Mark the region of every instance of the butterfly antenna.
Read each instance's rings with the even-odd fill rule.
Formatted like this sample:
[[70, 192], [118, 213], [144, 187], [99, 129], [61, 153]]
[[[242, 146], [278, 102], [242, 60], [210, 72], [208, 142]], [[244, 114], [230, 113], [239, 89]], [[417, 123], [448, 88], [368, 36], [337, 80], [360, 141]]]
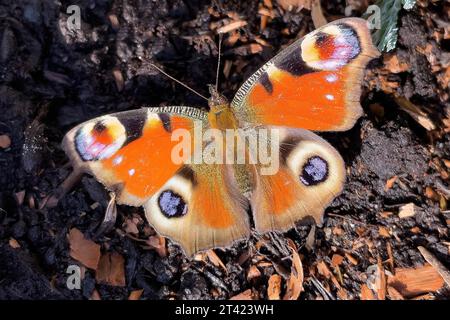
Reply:
[[223, 34], [221, 33], [219, 33], [219, 37], [218, 52], [218, 60], [216, 74], [216, 82], [215, 84], [216, 92], [218, 92], [219, 74], [220, 70], [221, 56], [221, 52], [222, 42]]
[[200, 97], [208, 101], [209, 101], [209, 99], [195, 90], [185, 84], [167, 73], [163, 70], [154, 64], [152, 63], [149, 64], [156, 69], [164, 75], [177, 83], [181, 85], [187, 89], [194, 93]]

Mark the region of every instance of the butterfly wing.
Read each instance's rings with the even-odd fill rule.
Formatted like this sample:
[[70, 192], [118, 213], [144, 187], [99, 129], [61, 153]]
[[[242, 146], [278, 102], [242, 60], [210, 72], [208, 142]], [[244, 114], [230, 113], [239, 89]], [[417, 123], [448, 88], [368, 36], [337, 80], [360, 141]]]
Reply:
[[245, 122], [304, 128], [309, 130], [326, 131], [343, 131], [352, 127], [362, 112], [359, 102], [364, 68], [371, 59], [379, 55], [377, 49], [373, 46], [368, 28], [365, 20], [357, 18], [347, 18], [330, 23], [299, 39], [268, 62], [247, 80], [238, 91], [231, 104], [238, 118]]
[[170, 160], [173, 147], [179, 142], [171, 140], [172, 132], [177, 129], [185, 129], [190, 131], [194, 128], [194, 120], [204, 121], [206, 115], [198, 109], [185, 107], [162, 107], [160, 108], [145, 108], [103, 116], [83, 123], [69, 131], [64, 138], [62, 146], [75, 168], [91, 174], [110, 190], [116, 193], [116, 198], [118, 203], [136, 206], [142, 205], [168, 180], [184, 165]]
[[279, 150], [279, 160], [278, 167], [268, 173], [263, 171], [264, 167], [261, 161], [254, 165], [254, 177], [251, 204], [256, 229], [261, 232], [276, 230], [286, 230], [295, 226], [295, 222], [309, 216], [313, 217], [317, 223], [321, 223], [324, 210], [342, 190], [345, 179], [345, 168], [343, 160], [337, 151], [326, 141], [308, 130], [283, 127], [267, 126], [269, 127], [260, 126], [256, 128], [266, 130], [271, 133], [266, 136], [272, 136], [275, 132], [279, 145], [275, 148], [269, 146], [271, 139], [260, 140], [260, 148]]
[[163, 235], [169, 237], [179, 243], [183, 248], [188, 256], [200, 250], [229, 245], [235, 240], [250, 236], [250, 230], [247, 211], [249, 201], [239, 192], [231, 167], [227, 165], [209, 164], [200, 164], [198, 165], [186, 165], [159, 190], [153, 196], [145, 205], [146, 216], [150, 224]]
[[[95, 178], [116, 194], [117, 202], [134, 206], [144, 206], [146, 216], [149, 222], [159, 233], [172, 239], [180, 244], [189, 255], [199, 250], [212, 247], [228, 245], [234, 240], [249, 236], [250, 230], [247, 213], [248, 201], [240, 193], [236, 185], [230, 166], [209, 164], [186, 164], [188, 159], [195, 163], [197, 150], [192, 143], [195, 139], [187, 142], [187, 154], [179, 155], [180, 145], [186, 146], [186, 141], [182, 140], [180, 135], [175, 134], [177, 129], [184, 129], [190, 138], [195, 138], [196, 127], [201, 131], [208, 128], [207, 118], [205, 114], [197, 109], [185, 107], [164, 107], [143, 109], [119, 113], [100, 117], [81, 124], [68, 132], [63, 141], [63, 147], [76, 169], [92, 174]], [[174, 161], [174, 154], [183, 161]]]

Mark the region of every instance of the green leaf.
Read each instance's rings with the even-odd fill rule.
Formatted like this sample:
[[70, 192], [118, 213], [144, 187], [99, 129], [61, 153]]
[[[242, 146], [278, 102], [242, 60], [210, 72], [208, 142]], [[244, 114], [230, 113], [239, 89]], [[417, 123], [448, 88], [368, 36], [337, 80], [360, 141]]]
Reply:
[[[372, 36], [373, 41], [377, 46], [379, 50], [387, 52], [393, 50], [396, 46], [398, 35], [398, 17], [399, 13], [402, 8], [409, 10], [413, 8], [416, 3], [416, 0], [378, 0], [375, 5], [379, 7], [380, 19], [380, 29], [373, 29]], [[369, 13], [364, 15], [365, 18], [369, 17]]]

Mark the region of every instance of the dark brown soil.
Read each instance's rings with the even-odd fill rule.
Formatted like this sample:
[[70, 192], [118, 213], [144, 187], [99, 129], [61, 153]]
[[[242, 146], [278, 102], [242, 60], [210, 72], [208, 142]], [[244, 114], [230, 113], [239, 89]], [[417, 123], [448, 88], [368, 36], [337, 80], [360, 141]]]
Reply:
[[[207, 108], [204, 101], [149, 67], [150, 62], [159, 64], [174, 76], [207, 96], [207, 84], [215, 82], [218, 37], [210, 30], [211, 24], [227, 17], [227, 13], [236, 11], [248, 24], [240, 30], [251, 44], [257, 35], [269, 43], [257, 55], [235, 50], [244, 44], [240, 40], [232, 46], [224, 45], [223, 59], [234, 62], [229, 77], [221, 79], [221, 90], [230, 98], [244, 80], [285, 45], [291, 42], [302, 29], [308, 32], [314, 29], [309, 11], [284, 12], [270, 22], [261, 34], [258, 12], [259, 1], [225, 1], [218, 7], [208, 1], [161, 0], [157, 1], [122, 1], [86, 0], [56, 2], [40, 0], [3, 0], [0, 5], [0, 134], [11, 138], [11, 146], [0, 150], [0, 299], [90, 299], [96, 289], [102, 299], [126, 299], [132, 290], [143, 289], [142, 299], [225, 299], [252, 288], [258, 298], [267, 299], [267, 281], [272, 274], [288, 275], [291, 263], [286, 239], [290, 238], [300, 250], [305, 274], [304, 290], [299, 299], [324, 298], [313, 278], [323, 285], [332, 297], [357, 299], [379, 256], [383, 262], [389, 259], [388, 246], [392, 248], [393, 261], [395, 268], [419, 266], [425, 262], [416, 247], [425, 246], [446, 266], [450, 267], [449, 243], [448, 176], [442, 175], [443, 160], [450, 157], [450, 142], [448, 136], [431, 134], [400, 108], [375, 80], [383, 58], [371, 63], [362, 102], [366, 114], [350, 132], [322, 135], [341, 151], [348, 168], [347, 184], [343, 193], [328, 209], [323, 226], [317, 228], [312, 248], [306, 245], [311, 226], [300, 226], [284, 234], [266, 235], [257, 255], [255, 245], [262, 236], [257, 235], [230, 248], [215, 251], [227, 268], [227, 273], [206, 260], [190, 261], [168, 240], [168, 255], [162, 257], [124, 234], [122, 225], [126, 218], [135, 214], [144, 215], [140, 209], [120, 206], [116, 227], [106, 234], [95, 235], [102, 221], [109, 198], [103, 187], [88, 175], [52, 209], [42, 208], [43, 201], [69, 175], [70, 167], [60, 145], [63, 136], [72, 126], [99, 115], [147, 106], [172, 105], [188, 105]], [[397, 55], [404, 58], [410, 66], [409, 71], [391, 75], [398, 84], [396, 93], [420, 105], [425, 105], [430, 116], [440, 129], [446, 104], [440, 97], [438, 84], [427, 59], [413, 48], [431, 43], [437, 56], [449, 55], [449, 39], [439, 45], [432, 39], [432, 31], [424, 23], [418, 8], [401, 14]], [[75, 227], [102, 246], [102, 251], [119, 252], [125, 259], [126, 287], [115, 287], [97, 283], [94, 271], [87, 269], [80, 290], [69, 290], [66, 285], [68, 265], [78, 263], [69, 256], [68, 231]], [[356, 266], [346, 259], [340, 266], [343, 291], [316, 270], [317, 263], [323, 261], [330, 267], [332, 255], [350, 253], [357, 261]], [[82, 28], [75, 33], [68, 31], [65, 23], [67, 6], [75, 3], [81, 7]], [[273, 265], [260, 267], [261, 276], [249, 282], [246, 275], [251, 265], [257, 264], [256, 256], [262, 256]], [[322, 9], [328, 14], [344, 16], [344, 1], [326, 1]], [[399, 207], [412, 202], [417, 206], [414, 217], [398, 218]], [[113, 69], [120, 70], [124, 79], [123, 90], [119, 91], [113, 75]], [[443, 9], [444, 4], [430, 5], [429, 10], [438, 16]], [[109, 13], [118, 16], [119, 26], [115, 27], [108, 18]], [[425, 196], [427, 186], [436, 192], [438, 199]], [[448, 292], [442, 290], [434, 294], [438, 298], [449, 298]], [[386, 188], [387, 181], [394, 176], [399, 177], [391, 188]], [[383, 113], [376, 112], [370, 106], [376, 104], [382, 107]], [[11, 239], [15, 239], [21, 248], [11, 248]], [[380, 234], [380, 226], [389, 230], [388, 236]], [[211, 7], [218, 15], [210, 14]]]

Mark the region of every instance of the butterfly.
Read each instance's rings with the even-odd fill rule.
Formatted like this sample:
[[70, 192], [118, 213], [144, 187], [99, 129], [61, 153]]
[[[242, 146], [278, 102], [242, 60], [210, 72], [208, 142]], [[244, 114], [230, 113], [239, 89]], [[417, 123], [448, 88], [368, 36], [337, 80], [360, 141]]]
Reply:
[[[181, 245], [187, 255], [209, 248], [228, 246], [233, 242], [250, 236], [252, 225], [260, 233], [276, 230], [283, 231], [294, 227], [296, 222], [307, 217], [313, 217], [317, 223], [322, 221], [324, 210], [342, 190], [345, 180], [345, 168], [343, 159], [329, 143], [311, 131], [343, 131], [351, 129], [362, 113], [359, 101], [364, 70], [368, 62], [380, 55], [372, 43], [366, 21], [358, 18], [346, 18], [326, 24], [291, 44], [259, 69], [240, 87], [230, 103], [210, 86], [209, 113], [193, 107], [180, 106], [151, 107], [102, 116], [78, 125], [67, 133], [62, 144], [75, 169], [92, 175], [114, 194], [119, 204], [144, 207], [146, 218], [158, 233], [171, 239]], [[188, 162], [196, 152], [194, 148], [186, 153], [185, 162], [173, 161], [173, 151], [179, 143], [174, 137], [174, 132], [185, 131], [193, 134], [199, 123], [203, 130], [213, 129], [217, 131], [276, 130], [278, 146], [277, 153], [279, 164], [275, 173], [263, 174], [264, 164], [257, 161], [240, 163]], [[207, 147], [213, 141], [222, 141], [223, 137], [201, 141], [201, 147]], [[270, 137], [257, 142], [266, 148], [273, 141]], [[243, 147], [244, 155], [251, 157], [251, 149]]]

